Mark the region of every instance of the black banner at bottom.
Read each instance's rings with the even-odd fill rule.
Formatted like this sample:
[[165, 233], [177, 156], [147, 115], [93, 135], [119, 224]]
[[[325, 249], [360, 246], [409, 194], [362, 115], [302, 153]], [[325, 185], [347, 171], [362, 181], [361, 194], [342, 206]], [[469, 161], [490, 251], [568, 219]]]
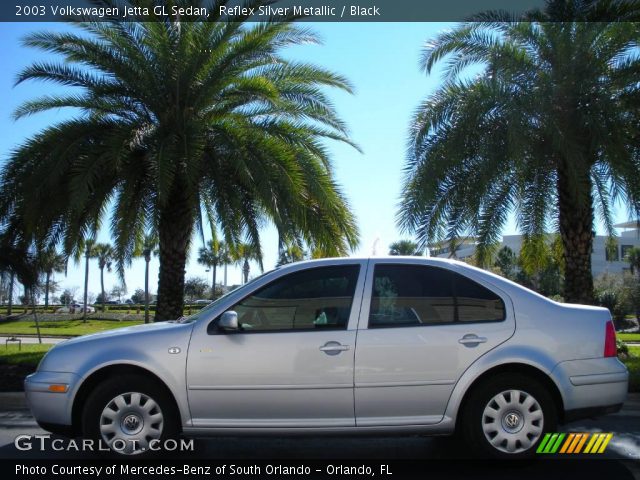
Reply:
[[0, 479], [33, 479], [37, 478], [82, 479], [86, 478], [107, 480], [144, 478], [148, 480], [169, 477], [191, 479], [268, 479], [301, 478], [324, 479], [331, 478], [368, 479], [372, 478], [392, 480], [406, 479], [455, 480], [481, 479], [502, 480], [565, 480], [573, 479], [624, 480], [639, 478], [640, 464], [636, 462], [603, 459], [595, 460], [577, 458], [570, 460], [495, 461], [459, 460], [399, 460], [395, 459], [359, 460], [233, 460], [170, 459], [140, 460], [131, 459], [71, 460], [0, 460]]

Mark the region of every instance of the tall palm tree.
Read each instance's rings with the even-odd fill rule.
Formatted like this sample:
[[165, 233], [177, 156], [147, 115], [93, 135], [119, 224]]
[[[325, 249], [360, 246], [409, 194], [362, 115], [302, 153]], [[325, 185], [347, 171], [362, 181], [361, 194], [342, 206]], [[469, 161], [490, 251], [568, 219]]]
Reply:
[[220, 266], [227, 265], [231, 262], [229, 249], [224, 241], [221, 241], [216, 238], [214, 238], [208, 242], [206, 247], [200, 248], [197, 262], [208, 267], [212, 270], [212, 299], [215, 299], [215, 290], [217, 282], [217, 268]]
[[[11, 280], [11, 288], [13, 288], [13, 284], [15, 277], [23, 285], [25, 292], [25, 305], [31, 303], [33, 310], [39, 344], [42, 342], [39, 320], [35, 306], [35, 292], [39, 286], [39, 265], [37, 260], [28, 246], [23, 242], [19, 243], [15, 243], [13, 237], [10, 241], [4, 231], [0, 238], [0, 271], [10, 272]], [[14, 292], [10, 292], [11, 297]], [[8, 315], [12, 312], [9, 310]]]
[[261, 269], [263, 268], [261, 258], [259, 254], [260, 250], [250, 243], [242, 242], [232, 247], [231, 252], [231, 257], [234, 262], [242, 266], [242, 273], [243, 285], [248, 282], [250, 270], [250, 261], [258, 261]]
[[81, 240], [76, 244], [77, 246], [75, 257], [77, 263], [83, 254], [85, 261], [84, 292], [83, 295], [83, 304], [82, 308], [83, 314], [82, 318], [84, 323], [86, 320], [87, 313], [88, 291], [89, 267], [89, 261], [93, 256], [93, 250], [96, 244], [95, 240], [93, 238], [89, 238], [83, 241]]
[[[207, 222], [220, 228], [227, 243], [234, 244], [245, 238], [260, 251], [259, 227], [268, 221], [281, 228], [291, 228], [307, 240], [317, 242], [337, 254], [352, 250], [358, 243], [357, 226], [346, 201], [335, 180], [324, 141], [328, 139], [351, 144], [345, 127], [323, 89], [330, 87], [351, 92], [347, 79], [309, 63], [296, 61], [281, 55], [284, 47], [318, 41], [312, 32], [288, 19], [284, 21], [250, 22], [243, 14], [217, 22], [222, 0], [206, 1], [210, 17], [184, 23], [170, 15], [148, 23], [108, 21], [77, 24], [85, 32], [42, 32], [28, 35], [23, 44], [60, 56], [61, 62], [37, 62], [21, 72], [17, 81], [42, 80], [78, 88], [28, 101], [15, 111], [16, 118], [71, 105], [83, 114], [42, 130], [16, 149], [10, 157], [0, 179], [0, 221], [13, 215], [22, 218], [32, 234], [63, 242], [66, 251], [74, 249], [75, 239], [100, 227], [106, 208], [112, 204], [111, 227], [117, 266], [121, 273], [130, 262], [136, 245], [146, 229], [158, 230], [160, 263], [157, 320], [176, 318], [182, 314], [185, 266], [194, 228], [203, 231]], [[174, 0], [171, 5], [198, 6], [206, 2], [197, 0]], [[132, 6], [148, 6], [146, 0], [127, 0]], [[250, 0], [251, 7], [267, 4], [268, 0]], [[97, 0], [93, 3], [110, 5], [113, 0]]]
[[407, 256], [421, 256], [422, 254], [421, 250], [419, 249], [418, 244], [410, 240], [401, 240], [391, 244], [389, 248], [389, 255], [396, 256], [406, 255]]
[[11, 316], [13, 312], [12, 313], [13, 305], [13, 295], [15, 284], [15, 274], [13, 270], [9, 272], [9, 274], [8, 295], [9, 295], [8, 301], [7, 316]]
[[[562, 238], [565, 269], [564, 298], [569, 302], [590, 303], [593, 299], [591, 259], [595, 215], [613, 235], [611, 205], [616, 201], [625, 201], [632, 211], [640, 212], [640, 165], [638, 161], [640, 138], [640, 90], [638, 82], [640, 59], [637, 54], [640, 24], [622, 20], [638, 20], [638, 7], [631, 2], [598, 2], [579, 0], [548, 0], [545, 10], [532, 12], [521, 22], [504, 14], [488, 12], [476, 18], [481, 21], [461, 24], [431, 40], [423, 50], [422, 69], [431, 74], [436, 65], [443, 65], [444, 79], [442, 86], [419, 106], [412, 121], [402, 209], [398, 214], [399, 224], [406, 231], [416, 232], [421, 245], [440, 240], [453, 240], [465, 233], [477, 236], [479, 263], [498, 241], [509, 214], [515, 212], [519, 228], [526, 237], [540, 236], [554, 225]], [[605, 17], [612, 22], [596, 22]]]
[[37, 261], [40, 271], [44, 273], [45, 277], [45, 310], [49, 304], [49, 295], [51, 276], [55, 273], [61, 273], [65, 272], [67, 263], [67, 258], [63, 255], [57, 252], [55, 248], [49, 247], [38, 252]]
[[108, 243], [98, 243], [94, 245], [91, 253], [92, 257], [98, 260], [98, 266], [100, 270], [101, 293], [102, 303], [102, 311], [105, 311], [106, 299], [104, 285], [104, 269], [106, 268], [108, 272], [111, 272], [113, 259], [114, 259], [114, 251], [112, 246]]
[[154, 255], [158, 255], [158, 236], [154, 233], [145, 233], [142, 243], [138, 245], [137, 249], [134, 255], [139, 257], [143, 257], [145, 261], [144, 303], [145, 307], [145, 323], [149, 323], [149, 266], [152, 254]]

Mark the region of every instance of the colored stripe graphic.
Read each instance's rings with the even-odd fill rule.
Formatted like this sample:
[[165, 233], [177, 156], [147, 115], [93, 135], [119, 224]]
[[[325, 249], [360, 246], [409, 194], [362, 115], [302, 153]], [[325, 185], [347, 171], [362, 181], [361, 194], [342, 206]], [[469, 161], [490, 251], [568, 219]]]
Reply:
[[556, 453], [561, 444], [562, 440], [564, 439], [565, 435], [564, 433], [560, 433], [550, 453]]
[[559, 433], [550, 434], [546, 434], [539, 446], [536, 452], [539, 453], [551, 454], [556, 453], [562, 442], [566, 434], [562, 433], [558, 434]]
[[589, 434], [585, 433], [583, 435], [582, 433], [582, 438], [576, 447], [574, 453], [580, 453], [586, 441], [589, 436]]
[[588, 436], [588, 434], [577, 434], [575, 439], [574, 440], [567, 453], [579, 453], [579, 450], [577, 450], [577, 447], [580, 441], [582, 440], [583, 436]]
[[591, 438], [586, 447], [584, 451], [584, 453], [590, 453], [593, 445], [597, 439], [598, 434], [594, 434]]
[[598, 454], [603, 453], [613, 437], [613, 433], [571, 433], [567, 434], [561, 433], [547, 433], [542, 440], [537, 448], [536, 453], [549, 454], [559, 453], [560, 454], [576, 454], [583, 453]]
[[605, 440], [603, 442], [598, 452], [599, 453], [603, 453], [611, 439], [612, 439], [613, 435], [612, 433], [608, 433], [610, 434], [606, 434]]
[[547, 433], [539, 445], [537, 449], [536, 453], [543, 453], [545, 447], [551, 436], [551, 434], [549, 433]]
[[564, 454], [567, 450], [569, 446], [572, 442], [576, 435], [575, 433], [570, 433], [567, 439], [563, 445], [559, 453]]

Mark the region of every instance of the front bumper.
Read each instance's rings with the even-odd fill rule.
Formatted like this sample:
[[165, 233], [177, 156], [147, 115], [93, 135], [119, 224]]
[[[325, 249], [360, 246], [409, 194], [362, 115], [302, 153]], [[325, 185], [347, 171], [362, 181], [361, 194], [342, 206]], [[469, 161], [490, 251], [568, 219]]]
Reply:
[[[76, 374], [65, 372], [53, 372], [39, 371], [26, 377], [24, 384], [25, 393], [28, 405], [34, 417], [38, 423], [43, 426], [49, 424], [64, 426], [72, 426], [72, 415], [73, 397], [80, 379]], [[68, 386], [65, 392], [53, 392], [49, 390], [49, 385], [62, 385]]]

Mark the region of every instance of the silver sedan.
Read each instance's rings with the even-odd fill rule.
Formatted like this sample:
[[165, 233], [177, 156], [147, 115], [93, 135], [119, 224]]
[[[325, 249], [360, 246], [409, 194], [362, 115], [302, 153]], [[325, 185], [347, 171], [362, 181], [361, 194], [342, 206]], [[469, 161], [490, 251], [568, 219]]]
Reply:
[[364, 259], [345, 258], [303, 262], [276, 269], [225, 296], [187, 319], [131, 327], [85, 336], [58, 344], [44, 357], [36, 373], [26, 378], [25, 388], [31, 409], [39, 424], [49, 431], [91, 438], [122, 454], [138, 454], [153, 450], [153, 444], [179, 435], [190, 436], [258, 434], [452, 434], [458, 430], [473, 448], [488, 456], [521, 457], [534, 453], [546, 432], [554, 432], [560, 422], [619, 410], [626, 397], [629, 373], [616, 356], [615, 333], [608, 309], [556, 303], [503, 278], [459, 262], [425, 258], [392, 257]]

